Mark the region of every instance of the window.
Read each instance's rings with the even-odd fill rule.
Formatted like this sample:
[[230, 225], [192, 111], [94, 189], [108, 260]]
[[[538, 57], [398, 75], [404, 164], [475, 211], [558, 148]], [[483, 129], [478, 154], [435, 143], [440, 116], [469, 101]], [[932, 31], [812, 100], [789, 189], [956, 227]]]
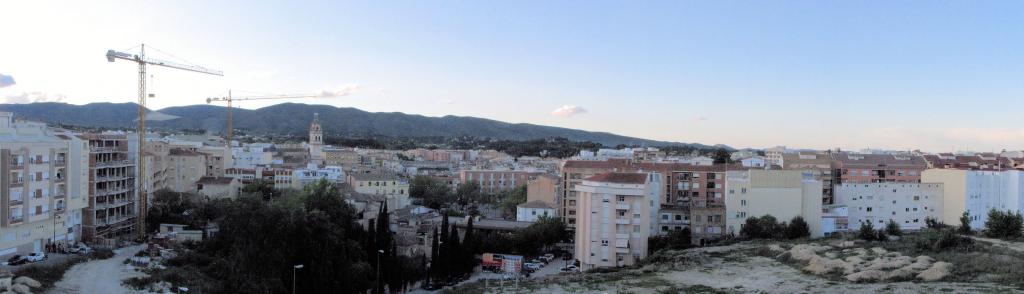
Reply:
[[913, 199], [914, 200], [916, 201], [920, 200], [920, 196], [914, 196]]
[[625, 201], [625, 197], [623, 196], [619, 196], [617, 197], [618, 202], [623, 202]]
[[680, 221], [678, 220], [682, 220], [681, 215], [677, 215], [679, 214], [675, 215], [675, 220]]
[[741, 200], [740, 203], [741, 206], [745, 206], [747, 205], [747, 201], [745, 200]]
[[747, 191], [747, 189], [745, 188], [741, 188], [741, 193], [746, 193]]
[[609, 241], [607, 240], [602, 240], [601, 242], [602, 246], [607, 246], [609, 245]]
[[731, 194], [729, 195], [735, 194], [735, 190], [734, 189], [730, 189], [728, 193]]
[[868, 207], [867, 206], [866, 211], [871, 212], [872, 211], [872, 207]]

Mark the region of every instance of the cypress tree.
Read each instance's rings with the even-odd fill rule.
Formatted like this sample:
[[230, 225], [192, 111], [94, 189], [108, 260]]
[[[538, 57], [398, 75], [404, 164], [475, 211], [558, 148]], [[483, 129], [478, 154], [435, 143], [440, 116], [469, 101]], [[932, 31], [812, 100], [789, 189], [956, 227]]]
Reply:
[[439, 238], [438, 229], [435, 227], [433, 231], [430, 265], [428, 271], [428, 282], [436, 282], [438, 278], [439, 274], [438, 263], [439, 265]]
[[451, 278], [457, 277], [463, 273], [463, 266], [465, 263], [463, 259], [465, 255], [463, 250], [462, 252], [459, 240], [458, 231], [456, 225], [451, 225], [451, 232], [449, 237], [451, 245], [447, 247], [450, 253], [451, 252], [451, 256], [450, 262], [453, 266], [450, 270], [450, 274], [449, 274]]

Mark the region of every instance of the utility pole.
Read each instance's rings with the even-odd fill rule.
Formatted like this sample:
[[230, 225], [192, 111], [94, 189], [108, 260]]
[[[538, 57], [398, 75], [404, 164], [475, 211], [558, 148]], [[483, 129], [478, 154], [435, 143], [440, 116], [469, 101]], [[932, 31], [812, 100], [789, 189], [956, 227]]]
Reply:
[[292, 294], [296, 294], [296, 271], [299, 269], [301, 269], [305, 266], [302, 264], [298, 264], [300, 265], [294, 265], [293, 268]]

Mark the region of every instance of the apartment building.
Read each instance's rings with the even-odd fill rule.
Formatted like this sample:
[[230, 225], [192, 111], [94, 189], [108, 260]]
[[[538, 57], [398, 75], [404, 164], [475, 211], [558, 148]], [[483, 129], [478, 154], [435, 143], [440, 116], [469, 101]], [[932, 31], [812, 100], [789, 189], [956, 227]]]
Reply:
[[330, 166], [322, 168], [318, 168], [313, 164], [311, 162], [307, 168], [301, 169], [296, 169], [292, 171], [292, 188], [301, 189], [306, 185], [325, 179], [334, 183], [341, 183], [346, 181], [345, 173], [338, 166]]
[[329, 166], [354, 166], [361, 163], [361, 157], [355, 150], [344, 148], [324, 148], [325, 164]]
[[998, 154], [992, 153], [981, 153], [969, 155], [958, 155], [950, 153], [941, 153], [932, 155], [922, 155], [927, 164], [928, 168], [947, 169], [984, 170], [1000, 170], [1013, 169], [1015, 159], [1004, 157]]
[[127, 136], [123, 134], [84, 134], [77, 136], [82, 140], [88, 142], [89, 170], [89, 207], [84, 211], [85, 217], [83, 225], [86, 240], [112, 239], [131, 235], [136, 228], [138, 212], [137, 202], [138, 196], [136, 181], [136, 163], [129, 155], [129, 145]]
[[0, 257], [5, 258], [15, 254], [25, 254], [42, 250], [46, 244], [80, 241], [82, 210], [87, 204], [87, 196], [81, 193], [86, 190], [87, 181], [82, 172], [86, 157], [82, 154], [72, 155], [69, 147], [74, 144], [81, 149], [81, 142], [64, 135], [56, 135], [46, 128], [45, 124], [28, 122], [14, 122], [12, 113], [0, 111], [0, 207]]
[[569, 231], [575, 230], [576, 224], [577, 213], [576, 209], [578, 200], [576, 186], [582, 184], [583, 180], [589, 177], [608, 172], [627, 170], [631, 163], [628, 159], [609, 159], [602, 161], [580, 160], [570, 160], [563, 163], [561, 168], [562, 178], [562, 196], [558, 205], [559, 209], [558, 213], [563, 219]]
[[169, 162], [167, 166], [168, 172], [166, 179], [168, 188], [176, 192], [195, 192], [194, 185], [201, 177], [208, 175], [207, 162], [207, 154], [191, 150], [176, 148], [171, 148], [168, 153], [168, 158]]
[[560, 187], [559, 183], [560, 179], [556, 176], [545, 174], [538, 174], [530, 179], [527, 184], [527, 202], [538, 201], [546, 203], [551, 207], [554, 208], [558, 202], [558, 191]]
[[943, 184], [942, 215], [941, 221], [947, 224], [960, 224], [959, 219], [964, 211], [969, 212], [970, 224], [973, 229], [980, 229], [984, 227], [988, 212], [992, 209], [1004, 211], [1024, 212], [1024, 172], [1017, 170], [993, 171], [987, 170], [941, 169], [927, 169], [922, 174], [922, 181], [926, 183], [939, 183]]
[[807, 152], [794, 152], [792, 153], [785, 153], [781, 154], [780, 165], [783, 169], [794, 170], [814, 170], [818, 171], [822, 182], [822, 201], [823, 205], [830, 205], [835, 204], [833, 189], [833, 178], [832, 174], [833, 170], [831, 153]]
[[726, 201], [726, 221], [729, 233], [739, 235], [740, 231], [748, 218], [769, 215], [773, 216], [780, 221], [788, 221], [797, 216], [801, 216], [808, 224], [812, 238], [823, 236], [820, 220], [822, 213], [822, 205], [820, 200], [822, 185], [816, 171], [780, 170], [767, 170], [753, 169], [745, 171], [727, 171], [725, 186], [727, 190]]
[[919, 230], [926, 226], [925, 219], [929, 217], [940, 219], [943, 213], [943, 201], [944, 189], [942, 183], [846, 183], [836, 187], [836, 193], [837, 203], [846, 206], [848, 211], [848, 230], [858, 230], [864, 221], [871, 222], [875, 228], [882, 228], [891, 220], [896, 222], [904, 230]]
[[347, 176], [347, 181], [352, 188], [358, 193], [372, 195], [384, 195], [387, 202], [389, 211], [404, 208], [410, 204], [409, 195], [409, 184], [408, 180], [394, 175], [375, 173], [352, 173]]
[[459, 173], [461, 183], [465, 183], [469, 181], [473, 181], [479, 184], [481, 193], [494, 194], [512, 190], [521, 186], [526, 186], [531, 176], [537, 174], [536, 172], [531, 172], [516, 170], [461, 170]]
[[861, 154], [845, 152], [833, 153], [833, 185], [839, 185], [845, 183], [905, 182], [921, 182], [920, 173], [928, 167], [923, 157], [915, 155], [867, 154]]
[[647, 241], [654, 231], [660, 203], [661, 176], [655, 173], [628, 173], [610, 172], [588, 177], [575, 186], [578, 204], [576, 210], [583, 212], [578, 215], [577, 229], [575, 231], [575, 256], [580, 262], [581, 271], [602, 267], [616, 267], [633, 265], [647, 256]]

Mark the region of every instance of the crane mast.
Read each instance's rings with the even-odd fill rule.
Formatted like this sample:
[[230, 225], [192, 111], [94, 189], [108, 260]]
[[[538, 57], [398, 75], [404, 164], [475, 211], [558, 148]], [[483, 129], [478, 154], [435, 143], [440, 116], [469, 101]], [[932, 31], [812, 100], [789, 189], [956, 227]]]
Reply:
[[206, 74], [218, 76], [223, 76], [223, 72], [199, 66], [149, 58], [145, 56], [145, 44], [142, 44], [138, 55], [112, 50], [107, 50], [106, 57], [109, 63], [119, 59], [136, 62], [139, 69], [138, 92], [138, 121], [137, 125], [138, 145], [137, 159], [138, 161], [136, 168], [139, 176], [137, 179], [139, 200], [136, 223], [137, 229], [140, 239], [144, 239], [146, 235], [145, 226], [145, 220], [148, 207], [148, 191], [146, 191], [146, 174], [144, 154], [145, 138], [146, 88], [146, 70], [147, 65], [153, 65]]

